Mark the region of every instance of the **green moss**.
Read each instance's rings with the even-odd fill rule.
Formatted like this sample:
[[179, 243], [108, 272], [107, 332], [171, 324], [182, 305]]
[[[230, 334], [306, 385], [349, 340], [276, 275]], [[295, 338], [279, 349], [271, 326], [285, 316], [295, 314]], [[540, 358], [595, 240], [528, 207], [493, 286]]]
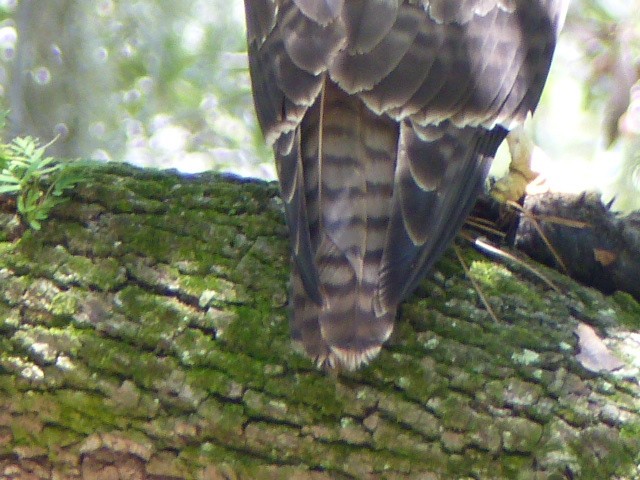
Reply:
[[105, 429], [111, 429], [125, 423], [129, 420], [122, 417], [118, 417], [105, 403], [105, 399], [98, 395], [80, 391], [71, 391], [64, 390], [55, 392], [56, 404], [60, 407], [59, 414], [58, 423], [73, 431], [87, 435]]
[[37, 328], [22, 329], [16, 332], [11, 339], [14, 344], [22, 351], [27, 352], [28, 358], [34, 360], [40, 365], [45, 365], [54, 363], [58, 353], [57, 342], [54, 336], [46, 330], [36, 327]]
[[215, 370], [211, 368], [190, 368], [186, 375], [186, 380], [188, 384], [197, 386], [199, 388], [205, 389], [217, 396], [237, 400], [242, 392], [242, 387], [223, 372]]
[[261, 478], [256, 472], [260, 463], [260, 460], [237, 451], [232, 448], [227, 448], [215, 442], [206, 441], [196, 446], [188, 446], [182, 450], [182, 456], [186, 459], [191, 459], [192, 465], [199, 465], [206, 466], [206, 472], [213, 472], [213, 478]]
[[52, 300], [51, 307], [51, 313], [60, 316], [71, 316], [77, 313], [79, 306], [79, 302], [80, 298], [73, 289], [56, 294]]
[[471, 263], [470, 272], [474, 279], [478, 281], [485, 295], [492, 296], [496, 295], [501, 296], [507, 295], [520, 298], [531, 308], [541, 310], [545, 308], [545, 304], [541, 301], [539, 292], [531, 288], [528, 283], [519, 281], [513, 278], [513, 273], [503, 266], [489, 261], [475, 261]]
[[618, 291], [612, 295], [612, 299], [617, 307], [618, 318], [621, 323], [631, 328], [637, 329], [640, 328], [640, 303], [627, 293]]
[[[135, 220], [143, 222], [146, 227], [158, 230], [179, 233], [176, 237], [182, 237], [183, 241], [190, 241], [199, 247], [197, 252], [190, 252], [186, 248], [179, 253], [191, 255], [201, 252], [219, 252], [225, 247], [233, 245], [239, 230], [235, 225], [227, 225], [228, 217], [213, 210], [200, 208], [192, 210], [186, 205], [181, 204], [173, 207], [180, 211], [168, 211], [167, 215], [153, 216], [136, 215]], [[168, 216], [172, 222], [167, 223]]]
[[437, 371], [441, 376], [445, 377], [449, 376], [448, 370], [451, 365], [454, 365], [465, 370], [485, 373], [489, 365], [495, 365], [497, 359], [499, 360], [504, 353], [497, 351], [492, 358], [491, 351], [483, 348], [469, 347], [460, 342], [451, 340], [447, 338], [443, 338], [438, 341], [430, 355], [438, 364]]
[[278, 298], [282, 306], [286, 301], [286, 284], [289, 274], [288, 269], [274, 268], [274, 265], [282, 265], [287, 263], [288, 252], [281, 240], [264, 237], [259, 237], [251, 246], [247, 252], [240, 260], [234, 270], [234, 280], [242, 284], [252, 292], [252, 297], [257, 294], [262, 296], [266, 295], [274, 299]]
[[380, 419], [372, 435], [373, 444], [374, 448], [389, 451], [404, 456], [413, 457], [416, 453], [416, 449], [422, 450], [421, 446], [426, 445], [424, 440], [419, 434], [405, 429], [391, 422], [384, 419]]
[[[623, 426], [620, 432], [621, 437], [625, 439], [631, 440], [637, 443], [640, 442], [640, 422], [634, 422], [632, 423], [628, 423]], [[638, 454], [640, 457], [640, 450], [638, 450]]]
[[509, 347], [501, 349], [508, 355], [509, 360], [523, 366], [527, 366], [536, 365], [539, 358], [536, 350], [544, 350], [548, 343], [550, 343], [550, 339], [540, 335], [539, 332], [529, 326], [524, 322], [517, 325], [513, 325], [509, 328], [500, 328], [497, 337], [502, 345], [509, 345]]
[[201, 419], [200, 423], [202, 426], [205, 439], [213, 438], [217, 439], [220, 443], [226, 443], [232, 445], [240, 445], [242, 441], [241, 436], [242, 430], [247, 421], [247, 416], [242, 406], [234, 404], [223, 404], [213, 399], [207, 399], [198, 408], [197, 414]]
[[[394, 384], [396, 388], [402, 391], [412, 400], [420, 402], [425, 402], [432, 397], [441, 393], [447, 388], [448, 384], [447, 379], [435, 373], [427, 373], [427, 378], [430, 378], [434, 381], [427, 384], [424, 381], [425, 375], [424, 370], [414, 363], [408, 361], [404, 364], [396, 364], [398, 368], [395, 377], [387, 376], [387, 380]], [[398, 370], [404, 373], [400, 376], [397, 375]]]
[[378, 408], [385, 416], [403, 424], [418, 432], [425, 438], [429, 440], [435, 440], [439, 438], [441, 431], [441, 424], [438, 418], [425, 410], [423, 404], [419, 403], [408, 402], [397, 396], [392, 394], [381, 397], [378, 404]]
[[488, 457], [486, 453], [482, 451], [478, 451], [474, 449], [467, 449], [462, 456], [464, 458], [459, 463], [461, 467], [463, 467], [459, 474], [459, 478], [474, 479], [484, 479], [497, 478], [500, 473], [493, 462]]
[[81, 437], [101, 430], [110, 429], [116, 425], [118, 420], [109, 409], [105, 407], [104, 400], [98, 396], [83, 392], [75, 392], [63, 390], [51, 393], [39, 393], [33, 392], [22, 396], [19, 408], [23, 414], [13, 421], [11, 425], [16, 444], [35, 445], [47, 447], [68, 445], [74, 443]]
[[17, 244], [13, 242], [0, 241], [0, 266], [6, 266], [4, 262], [5, 260], [10, 258], [10, 257], [14, 252], [16, 248]]
[[[17, 214], [12, 214], [0, 213], [0, 244], [5, 242], [12, 238], [22, 228], [20, 218]], [[3, 250], [0, 248], [0, 252]], [[1, 252], [0, 255], [1, 258]]]
[[[3, 338], [3, 334], [7, 334], [13, 331], [19, 327], [20, 323], [20, 313], [18, 309], [12, 308], [4, 304], [0, 303], [0, 342]], [[3, 351], [0, 347], [0, 352]]]
[[48, 451], [55, 450], [75, 444], [83, 440], [83, 436], [77, 432], [67, 428], [56, 426], [48, 425], [43, 428], [38, 437], [38, 443], [46, 447]]
[[283, 312], [277, 313], [269, 304], [262, 304], [253, 308], [241, 306], [233, 310], [238, 317], [227, 327], [222, 337], [225, 344], [229, 349], [275, 364], [282, 364], [292, 355], [287, 322]]
[[[264, 367], [261, 362], [255, 363], [252, 359], [241, 352], [234, 353], [226, 350], [223, 341], [214, 339], [210, 334], [196, 330], [187, 330], [176, 337], [172, 342], [171, 353], [178, 359], [180, 363], [196, 369], [194, 380], [198, 378], [198, 383], [206, 386], [212, 391], [225, 395], [228, 384], [223, 377], [218, 377], [219, 372], [225, 372], [226, 376], [234, 378], [237, 383], [250, 379], [254, 380], [254, 386], [263, 384], [264, 375], [261, 373]], [[210, 369], [211, 374], [206, 374], [201, 368]], [[255, 382], [256, 378], [262, 381]], [[222, 387], [222, 391], [217, 390]]]
[[471, 395], [480, 390], [486, 381], [486, 378], [481, 374], [473, 372], [465, 371], [451, 367], [449, 370], [451, 374], [450, 383], [450, 387]]
[[200, 298], [200, 306], [205, 307], [211, 305], [222, 305], [230, 302], [234, 303], [240, 301], [237, 290], [236, 285], [215, 275], [206, 275], [204, 276], [183, 276], [180, 281], [180, 286], [186, 293], [195, 297]]
[[308, 423], [323, 422], [328, 418], [335, 418], [343, 414], [346, 408], [346, 401], [337, 390], [335, 381], [330, 377], [301, 372], [295, 375], [292, 380], [285, 377], [274, 377], [265, 379], [264, 390], [276, 397], [287, 398], [288, 402], [296, 408], [301, 405], [307, 409]]
[[581, 407], [574, 404], [566, 404], [556, 408], [555, 413], [558, 416], [562, 418], [568, 423], [573, 426], [580, 427], [586, 427], [592, 419], [590, 413], [587, 409], [587, 405], [583, 404]]
[[51, 247], [45, 246], [39, 238], [30, 235], [24, 237], [20, 243], [19, 254], [13, 256], [10, 262], [11, 267], [18, 269], [25, 269], [35, 276], [42, 276], [53, 279], [64, 285], [76, 284], [105, 291], [113, 289], [124, 283], [126, 279], [124, 270], [116, 259], [91, 259], [84, 256], [78, 256], [72, 255], [62, 246]]
[[19, 306], [25, 292], [29, 286], [31, 279], [27, 277], [18, 277], [12, 276], [8, 278], [3, 278], [0, 271], [0, 280], [3, 284], [3, 288], [0, 291], [0, 301], [9, 306]]
[[458, 432], [465, 431], [471, 427], [474, 416], [473, 410], [469, 406], [469, 399], [461, 395], [455, 393], [451, 393], [444, 398], [432, 398], [427, 404], [441, 420], [444, 427]]
[[479, 478], [483, 479], [488, 478], [507, 478], [497, 469], [495, 464], [491, 465], [491, 462], [488, 462], [485, 455], [471, 449], [463, 451], [464, 453], [459, 453], [450, 454], [446, 461], [446, 474], [437, 478], [452, 478], [470, 480], [473, 478]]
[[[502, 471], [499, 478], [517, 479], [525, 471], [530, 470], [532, 461], [530, 457], [510, 454], [503, 454], [500, 458], [500, 462], [502, 465]], [[493, 471], [492, 475], [496, 473]]]
[[32, 230], [26, 230], [20, 238], [19, 242], [17, 244], [17, 250], [21, 253], [28, 255], [32, 255], [43, 247], [43, 233]]
[[102, 204], [111, 211], [119, 213], [162, 213], [166, 211], [167, 207], [162, 201], [150, 199], [136, 194], [124, 185], [122, 178], [116, 178], [112, 184], [104, 185], [94, 185], [96, 190], [95, 195], [100, 199]]
[[479, 414], [475, 416], [474, 421], [473, 430], [468, 433], [470, 443], [481, 450], [495, 454], [499, 452], [501, 448], [501, 433], [496, 423], [494, 418], [488, 415]]
[[36, 447], [41, 446], [39, 439], [40, 434], [42, 430], [42, 423], [36, 418], [26, 416], [22, 415], [14, 418], [10, 425], [14, 446], [21, 446]]
[[124, 219], [120, 219], [121, 225], [121, 231], [118, 232], [118, 237], [127, 239], [125, 251], [138, 254], [160, 262], [169, 263], [172, 253], [177, 246], [176, 244], [177, 240], [175, 233], [166, 231], [156, 230], [151, 233], [140, 225], [133, 222], [123, 223]]
[[[450, 280], [456, 277], [460, 279], [464, 278], [464, 271], [459, 261], [451, 248], [449, 248], [436, 264], [436, 273]], [[470, 258], [466, 255], [473, 255], [476, 253], [469, 249], [464, 249], [464, 254], [466, 258]]]
[[152, 353], [141, 351], [139, 346], [131, 345], [119, 340], [97, 337], [88, 333], [81, 335], [82, 346], [78, 352], [78, 358], [88, 366], [91, 370], [100, 372], [101, 378], [107, 379], [111, 376], [131, 379], [138, 385], [146, 389], [152, 389], [157, 382], [166, 378], [176, 367], [176, 361], [170, 358], [162, 358]]
[[583, 474], [580, 478], [591, 480], [606, 478], [628, 478], [637, 473], [638, 449], [638, 442], [621, 441], [621, 437], [616, 430], [602, 426], [596, 426], [583, 430], [578, 440], [572, 443], [573, 450], [577, 453]]
[[114, 335], [133, 341], [141, 347], [150, 348], [161, 347], [169, 344], [173, 337], [187, 325], [189, 320], [184, 311], [177, 308], [172, 298], [154, 294], [137, 287], [126, 287], [117, 294], [115, 301], [117, 305], [116, 313], [123, 315], [117, 318], [111, 317], [105, 327]]
[[55, 272], [55, 277], [67, 284], [71, 283], [78, 284], [85, 287], [97, 289], [101, 291], [111, 291], [122, 285], [126, 282], [126, 272], [116, 259], [91, 259], [79, 256], [68, 256], [65, 260]]
[[291, 423], [295, 422], [293, 416], [289, 414], [289, 406], [284, 400], [269, 396], [263, 393], [252, 390], [247, 390], [243, 396], [243, 401], [246, 411], [249, 416], [260, 418], [266, 418], [284, 421]]
[[[46, 235], [46, 243], [57, 244], [55, 248], [70, 254], [79, 254], [77, 255], [92, 254], [96, 255], [98, 250], [102, 251], [104, 256], [108, 256], [113, 250], [113, 239], [110, 234], [106, 232], [103, 234], [95, 228], [87, 228], [85, 225], [68, 221], [63, 221], [58, 218], [52, 218], [48, 223], [43, 235]], [[107, 249], [103, 246], [108, 243]]]
[[[81, 227], [81, 225], [96, 219], [101, 214], [105, 212], [105, 208], [100, 205], [93, 203], [84, 203], [69, 199], [69, 200], [57, 206], [55, 210], [55, 217], [51, 218], [47, 226], [47, 236], [50, 236], [52, 229], [59, 230], [61, 225], [60, 220], [64, 220], [64, 224], [70, 228], [77, 227]], [[79, 222], [73, 223], [69, 221]]]
[[220, 342], [217, 342], [210, 333], [201, 331], [196, 329], [189, 329], [177, 334], [171, 345], [171, 351], [180, 361], [184, 365], [192, 367], [215, 366], [216, 362], [215, 358], [220, 347]]
[[542, 436], [543, 430], [541, 425], [525, 418], [520, 418], [511, 418], [498, 421], [498, 426], [502, 433], [502, 441], [503, 449], [510, 453], [529, 453], [534, 451]]
[[5, 398], [9, 398], [13, 396], [18, 394], [19, 390], [16, 384], [16, 377], [12, 375], [4, 374], [4, 371], [1, 365], [2, 355], [0, 355], [0, 392], [4, 393]]

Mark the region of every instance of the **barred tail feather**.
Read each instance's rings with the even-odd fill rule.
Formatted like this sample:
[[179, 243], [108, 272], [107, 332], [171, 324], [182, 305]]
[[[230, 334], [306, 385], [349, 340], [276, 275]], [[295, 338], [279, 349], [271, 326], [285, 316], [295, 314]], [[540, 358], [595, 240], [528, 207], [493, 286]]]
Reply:
[[395, 312], [386, 312], [381, 316], [376, 315], [373, 305], [391, 209], [398, 134], [397, 124], [389, 119], [376, 116], [367, 109], [359, 99], [347, 95], [328, 81], [322, 94], [301, 125], [301, 149], [304, 174], [306, 211], [322, 303], [306, 300], [304, 285], [300, 276], [300, 265], [295, 265], [292, 275], [293, 314], [292, 325], [295, 336], [302, 342], [308, 354], [320, 364], [355, 369], [375, 356], [392, 331]]
[[[389, 337], [393, 329], [395, 310], [386, 312], [383, 316], [376, 316], [369, 296], [354, 287], [353, 277], [350, 284], [343, 284], [342, 288], [325, 296], [325, 303], [321, 306], [308, 298], [295, 265], [292, 274], [292, 310], [291, 325], [293, 340], [301, 344], [304, 351], [319, 368], [342, 368], [348, 370], [355, 370], [372, 360], [380, 352], [382, 345]], [[357, 305], [364, 302], [369, 306]]]

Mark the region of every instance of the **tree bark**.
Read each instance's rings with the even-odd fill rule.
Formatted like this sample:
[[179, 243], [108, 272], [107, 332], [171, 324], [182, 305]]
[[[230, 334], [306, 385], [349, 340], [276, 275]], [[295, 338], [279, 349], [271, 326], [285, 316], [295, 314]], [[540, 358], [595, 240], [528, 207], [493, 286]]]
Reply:
[[[455, 257], [449, 252], [417, 292], [403, 305], [394, 336], [373, 364], [355, 373], [323, 373], [291, 348], [287, 322], [288, 241], [275, 185], [208, 174], [188, 177], [112, 164], [101, 166], [81, 164], [85, 179], [69, 202], [56, 208], [40, 232], [21, 229], [12, 213], [0, 213], [0, 477], [26, 479], [162, 479], [285, 478], [308, 479], [395, 478], [436, 479], [465, 478], [580, 479], [639, 478], [640, 440], [639, 334], [631, 332], [640, 317], [640, 307], [627, 293], [605, 296], [547, 268], [534, 266], [559, 287], [557, 292], [521, 268], [502, 265], [468, 248], [462, 252], [472, 275], [500, 319], [493, 322]], [[610, 349], [604, 353], [573, 333], [590, 324]], [[620, 363], [599, 362], [606, 355], [619, 357]]]

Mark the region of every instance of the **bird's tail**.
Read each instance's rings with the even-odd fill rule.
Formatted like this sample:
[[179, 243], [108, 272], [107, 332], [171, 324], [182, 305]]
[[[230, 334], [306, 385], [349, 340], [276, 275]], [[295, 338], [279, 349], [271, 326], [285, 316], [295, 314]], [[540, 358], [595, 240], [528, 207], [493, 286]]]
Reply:
[[307, 353], [321, 365], [355, 369], [375, 356], [392, 331], [396, 308], [390, 309], [379, 316], [373, 307], [391, 208], [398, 136], [398, 125], [389, 119], [376, 116], [367, 109], [359, 99], [348, 96], [328, 81], [319, 99], [308, 113], [301, 126], [301, 153], [304, 175], [306, 211], [322, 303], [311, 300], [305, 290], [298, 264], [294, 264], [292, 272], [292, 328], [294, 339], [299, 340]]

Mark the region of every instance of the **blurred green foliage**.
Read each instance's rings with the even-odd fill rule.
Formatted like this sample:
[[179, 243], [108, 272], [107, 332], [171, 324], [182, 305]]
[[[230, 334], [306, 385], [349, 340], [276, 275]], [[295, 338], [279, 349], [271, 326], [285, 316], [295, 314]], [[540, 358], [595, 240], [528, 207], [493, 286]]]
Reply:
[[124, 160], [141, 165], [178, 168], [187, 172], [212, 168], [231, 169], [247, 175], [274, 177], [270, 153], [263, 142], [254, 120], [245, 52], [243, 3], [220, 0], [184, 0], [179, 2], [98, 0], [89, 2], [69, 0], [0, 0], [0, 79], [5, 107], [11, 111], [7, 136], [32, 135], [46, 141], [56, 136], [60, 137], [50, 151], [57, 156]]
[[640, 77], [640, 0], [572, 0], [568, 16], [542, 103], [534, 119], [536, 127], [536, 139], [550, 157], [547, 173], [551, 178], [550, 188], [572, 191], [601, 190], [606, 200], [616, 198], [614, 208], [622, 210], [640, 209], [640, 111], [637, 82]]

